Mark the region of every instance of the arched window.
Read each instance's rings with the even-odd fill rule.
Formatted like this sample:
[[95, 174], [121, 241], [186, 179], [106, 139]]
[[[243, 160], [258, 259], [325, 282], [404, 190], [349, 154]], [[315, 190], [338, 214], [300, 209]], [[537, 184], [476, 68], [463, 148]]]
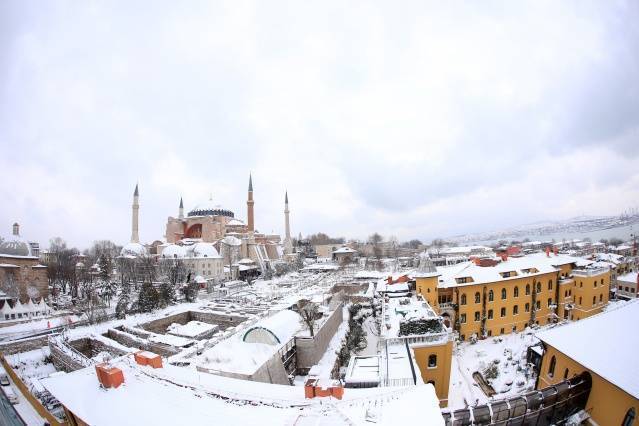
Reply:
[[488, 298], [490, 302], [491, 300], [491, 303], [494, 299], [494, 293], [492, 289], [488, 291]]
[[526, 295], [530, 295], [530, 286], [531, 285], [527, 284], [525, 290]]
[[553, 355], [551, 359], [548, 371], [548, 376], [552, 377], [554, 376], [554, 372], [556, 365], [556, 357]]
[[594, 306], [596, 303], [596, 296], [593, 296], [593, 300], [592, 305]]
[[428, 358], [428, 366], [429, 368], [433, 368], [437, 366], [437, 357], [435, 354], [431, 354]]
[[553, 284], [552, 280], [549, 280], [548, 285], [548, 290], [552, 290], [553, 286]]
[[603, 287], [604, 283], [604, 279], [601, 279], [601, 284]]
[[603, 302], [603, 294], [600, 294], [599, 301], [600, 303]]
[[536, 286], [536, 292], [539, 293], [541, 292], [541, 284], [539, 281]]
[[507, 297], [507, 293], [505, 288], [502, 288], [501, 293], [501, 297], [502, 299], [506, 299]]
[[462, 305], [466, 305], [467, 302], [466, 295], [464, 294], [461, 295], [461, 300], [460, 304]]
[[564, 372], [564, 374], [563, 378], [566, 379], [568, 378], [569, 370], [567, 367]]
[[476, 321], [480, 321], [480, 312], [478, 311], [476, 311], [474, 315], [474, 320]]
[[494, 310], [490, 309], [488, 311], [488, 319], [493, 319], [493, 311]]
[[513, 308], [513, 313], [514, 315], [518, 315], [518, 305], [515, 305]]
[[517, 286], [515, 286], [514, 289], [514, 297], [519, 297], [519, 290]]
[[632, 426], [636, 415], [635, 409], [631, 407], [627, 412], [623, 420], [622, 425], [623, 426]]
[[527, 303], [525, 305], [525, 310], [526, 312], [530, 312], [530, 305], [531, 304]]
[[475, 303], [480, 303], [481, 299], [481, 296], [479, 292], [476, 292], [475, 295]]

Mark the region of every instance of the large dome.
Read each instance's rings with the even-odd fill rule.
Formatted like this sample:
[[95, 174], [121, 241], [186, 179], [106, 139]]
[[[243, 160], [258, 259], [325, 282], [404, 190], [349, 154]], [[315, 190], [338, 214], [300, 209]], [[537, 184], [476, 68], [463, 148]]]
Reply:
[[0, 245], [0, 255], [11, 256], [32, 257], [32, 253], [31, 248], [27, 241], [18, 236], [13, 235], [4, 241]]
[[127, 243], [122, 249], [120, 255], [127, 257], [133, 257], [142, 256], [146, 254], [146, 248], [142, 244], [138, 243]]
[[188, 217], [201, 216], [223, 216], [233, 218], [235, 214], [231, 211], [223, 208], [219, 204], [215, 204], [211, 198], [207, 201], [199, 204], [195, 206], [192, 210], [188, 212]]
[[13, 228], [13, 234], [2, 242], [0, 245], [0, 255], [9, 256], [32, 257], [33, 256], [30, 244], [24, 239], [20, 236], [19, 231], [19, 225], [16, 223], [14, 223]]
[[183, 247], [175, 244], [171, 244], [167, 246], [162, 250], [161, 255], [164, 258], [184, 258], [186, 254], [186, 249]]
[[194, 244], [191, 248], [191, 256], [197, 258], [207, 257], [210, 258], [220, 258], [220, 256], [213, 244], [201, 242], [201, 243]]

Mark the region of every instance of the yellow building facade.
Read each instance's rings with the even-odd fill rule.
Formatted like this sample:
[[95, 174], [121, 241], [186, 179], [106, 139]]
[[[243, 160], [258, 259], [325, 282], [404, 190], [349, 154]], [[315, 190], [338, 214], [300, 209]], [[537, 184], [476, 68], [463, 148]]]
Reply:
[[431, 345], [425, 345], [417, 344], [411, 345], [414, 355], [415, 360], [419, 368], [424, 383], [431, 383], [435, 387], [436, 393], [440, 401], [440, 406], [445, 407], [447, 406], [448, 395], [450, 382], [450, 375], [452, 360], [453, 344], [452, 340], [448, 339], [445, 342]]
[[591, 375], [592, 385], [585, 410], [598, 425], [623, 425], [628, 416], [639, 415], [639, 367], [636, 362], [636, 353], [631, 349], [639, 346], [639, 335], [627, 331], [623, 326], [639, 322], [639, 301], [582, 320], [537, 333], [537, 337], [543, 342], [544, 350], [536, 388], [542, 389], [587, 371]]
[[[575, 267], [579, 259], [564, 256], [543, 255], [507, 259], [484, 266], [470, 263], [440, 269], [437, 276], [415, 276], [416, 290], [440, 315], [451, 317], [461, 339], [465, 340], [474, 335], [488, 337], [519, 331], [531, 324], [543, 325], [561, 319], [579, 320], [600, 312], [608, 302], [611, 277], [610, 271], [603, 268], [582, 269]], [[446, 269], [453, 269], [453, 274], [446, 274]]]

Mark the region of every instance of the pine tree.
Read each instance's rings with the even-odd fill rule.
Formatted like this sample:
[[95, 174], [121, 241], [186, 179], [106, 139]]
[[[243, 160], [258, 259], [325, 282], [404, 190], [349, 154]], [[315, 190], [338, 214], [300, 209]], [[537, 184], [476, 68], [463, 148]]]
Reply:
[[153, 286], [150, 281], [145, 280], [142, 285], [138, 297], [138, 309], [142, 312], [149, 312], [155, 309], [159, 306], [160, 299], [159, 294]]

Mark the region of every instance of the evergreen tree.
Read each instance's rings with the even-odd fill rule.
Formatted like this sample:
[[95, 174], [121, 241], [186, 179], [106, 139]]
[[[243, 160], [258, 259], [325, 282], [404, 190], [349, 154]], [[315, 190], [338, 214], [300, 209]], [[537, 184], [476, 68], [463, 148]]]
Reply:
[[119, 319], [124, 319], [128, 310], [129, 300], [129, 298], [128, 294], [121, 294], [121, 295], [116, 306], [116, 317]]
[[159, 294], [153, 286], [150, 281], [145, 280], [142, 285], [139, 292], [138, 299], [138, 308], [140, 312], [149, 312], [155, 309], [159, 306], [160, 298]]

